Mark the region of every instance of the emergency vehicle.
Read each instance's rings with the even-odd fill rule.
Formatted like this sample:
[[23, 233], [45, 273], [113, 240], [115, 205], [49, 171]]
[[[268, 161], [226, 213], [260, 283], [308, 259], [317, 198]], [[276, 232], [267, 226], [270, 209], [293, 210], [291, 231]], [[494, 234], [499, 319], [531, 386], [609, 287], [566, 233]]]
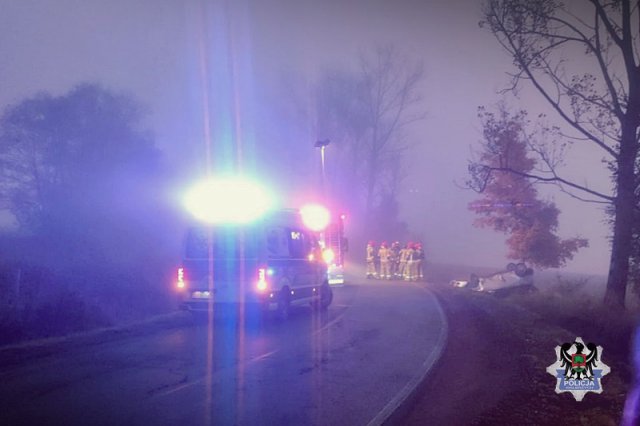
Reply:
[[262, 311], [274, 311], [283, 319], [287, 318], [291, 304], [309, 304], [320, 309], [325, 309], [331, 304], [333, 296], [327, 277], [327, 264], [324, 260], [317, 232], [305, 226], [301, 213], [298, 209], [288, 209], [268, 213], [259, 219], [249, 223], [193, 225], [187, 230], [184, 245], [182, 265], [178, 268], [176, 285], [180, 293], [181, 307], [194, 311], [204, 311], [212, 309], [214, 305], [242, 304], [249, 308], [258, 308]]
[[321, 244], [324, 250], [324, 259], [328, 266], [327, 272], [329, 285], [338, 286], [343, 285], [345, 281], [344, 274], [344, 266], [345, 254], [348, 250], [348, 241], [344, 234], [344, 225], [345, 215], [341, 214], [330, 222], [320, 234], [320, 238]]

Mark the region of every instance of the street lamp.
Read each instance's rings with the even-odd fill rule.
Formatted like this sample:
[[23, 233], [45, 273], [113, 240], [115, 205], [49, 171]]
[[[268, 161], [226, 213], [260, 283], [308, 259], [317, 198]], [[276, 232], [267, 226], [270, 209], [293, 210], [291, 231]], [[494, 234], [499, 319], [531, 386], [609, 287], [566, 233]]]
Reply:
[[325, 170], [325, 148], [329, 145], [330, 141], [329, 139], [324, 139], [326, 140], [319, 140], [315, 142], [314, 147], [319, 148], [320, 148], [321, 156], [321, 166], [322, 178], [322, 182], [323, 192], [325, 189], [325, 183], [326, 179]]

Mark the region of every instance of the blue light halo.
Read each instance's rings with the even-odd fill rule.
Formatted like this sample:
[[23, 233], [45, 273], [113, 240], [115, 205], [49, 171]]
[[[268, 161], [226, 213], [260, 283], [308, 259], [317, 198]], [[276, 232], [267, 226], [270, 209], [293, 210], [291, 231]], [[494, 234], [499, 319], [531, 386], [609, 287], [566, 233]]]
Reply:
[[273, 202], [268, 191], [255, 182], [245, 177], [230, 176], [226, 177], [209, 178], [198, 183], [188, 190], [183, 201], [184, 206], [197, 220], [211, 224], [219, 224], [223, 223], [240, 224], [249, 223], [261, 217], [271, 208]]

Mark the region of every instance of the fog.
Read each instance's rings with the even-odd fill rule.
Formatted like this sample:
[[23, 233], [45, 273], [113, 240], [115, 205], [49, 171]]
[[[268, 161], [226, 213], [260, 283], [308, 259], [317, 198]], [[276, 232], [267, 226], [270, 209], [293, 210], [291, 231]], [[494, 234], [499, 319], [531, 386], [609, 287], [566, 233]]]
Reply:
[[[304, 95], [325, 68], [354, 66], [359, 51], [381, 43], [393, 43], [413, 58], [425, 62], [425, 79], [421, 88], [426, 119], [412, 126], [409, 135], [415, 144], [405, 161], [408, 174], [400, 195], [400, 214], [414, 234], [423, 236], [430, 261], [491, 266], [505, 264], [504, 236], [472, 227], [473, 217], [466, 205], [477, 196], [461, 187], [467, 175], [466, 165], [481, 134], [477, 106], [496, 104], [500, 99], [497, 91], [507, 86], [511, 62], [488, 31], [478, 27], [480, 2], [474, 0], [394, 1], [341, 0], [323, 1], [254, 1], [222, 2], [159, 0], [124, 1], [66, 0], [0, 0], [0, 82], [0, 107], [15, 103], [42, 90], [59, 95], [80, 82], [98, 82], [119, 91], [127, 91], [147, 105], [149, 112], [146, 124], [154, 133], [157, 143], [178, 178], [166, 187], [166, 199], [177, 208], [182, 190], [205, 171], [207, 139], [214, 141], [210, 159], [219, 166], [234, 160], [225, 143], [234, 138], [242, 140], [243, 166], [277, 189], [283, 204], [295, 203], [318, 185], [319, 157], [312, 142], [333, 136], [320, 133], [311, 115], [301, 113], [294, 100], [311, 106], [313, 99]], [[604, 274], [609, 262], [608, 231], [602, 211], [596, 205], [581, 203], [548, 186], [541, 192], [555, 200], [561, 210], [560, 236], [569, 237], [578, 234], [589, 239], [590, 247], [579, 252], [566, 270]], [[609, 179], [595, 152], [569, 152], [565, 173], [604, 191], [609, 190]], [[537, 112], [546, 108], [536, 94], [524, 91], [519, 99], [509, 98], [508, 104]], [[329, 144], [326, 154], [329, 165], [335, 152]], [[358, 247], [353, 247], [351, 256], [359, 256]], [[355, 223], [363, 218], [349, 217]]]

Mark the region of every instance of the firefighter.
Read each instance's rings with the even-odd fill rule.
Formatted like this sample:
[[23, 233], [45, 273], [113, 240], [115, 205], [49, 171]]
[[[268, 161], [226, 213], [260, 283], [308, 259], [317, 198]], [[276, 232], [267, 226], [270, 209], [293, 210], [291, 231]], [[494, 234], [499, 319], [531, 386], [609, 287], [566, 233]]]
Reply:
[[392, 278], [397, 278], [398, 274], [399, 263], [400, 257], [400, 244], [397, 240], [396, 242], [392, 243], [390, 250], [390, 274]]
[[390, 270], [390, 250], [387, 246], [387, 242], [382, 242], [378, 251], [378, 255], [380, 262], [380, 271], [379, 278], [382, 279], [387, 279], [387, 280], [391, 279]]
[[424, 276], [423, 272], [425, 256], [423, 248], [421, 243], [417, 243], [415, 252], [413, 256], [417, 259], [415, 261], [416, 271], [416, 280], [423, 280]]
[[414, 260], [415, 252], [415, 245], [412, 241], [407, 244], [406, 264], [404, 276], [404, 280], [409, 281], [414, 279], [415, 273], [415, 258]]
[[407, 263], [409, 251], [408, 252], [408, 247], [410, 243], [406, 243], [408, 244], [400, 250], [400, 255], [398, 271], [398, 279], [404, 279], [404, 277], [407, 271]]
[[366, 277], [369, 279], [377, 277], [377, 274], [375, 264], [375, 255], [376, 257], [375, 248], [375, 244], [373, 241], [369, 241], [366, 248]]

